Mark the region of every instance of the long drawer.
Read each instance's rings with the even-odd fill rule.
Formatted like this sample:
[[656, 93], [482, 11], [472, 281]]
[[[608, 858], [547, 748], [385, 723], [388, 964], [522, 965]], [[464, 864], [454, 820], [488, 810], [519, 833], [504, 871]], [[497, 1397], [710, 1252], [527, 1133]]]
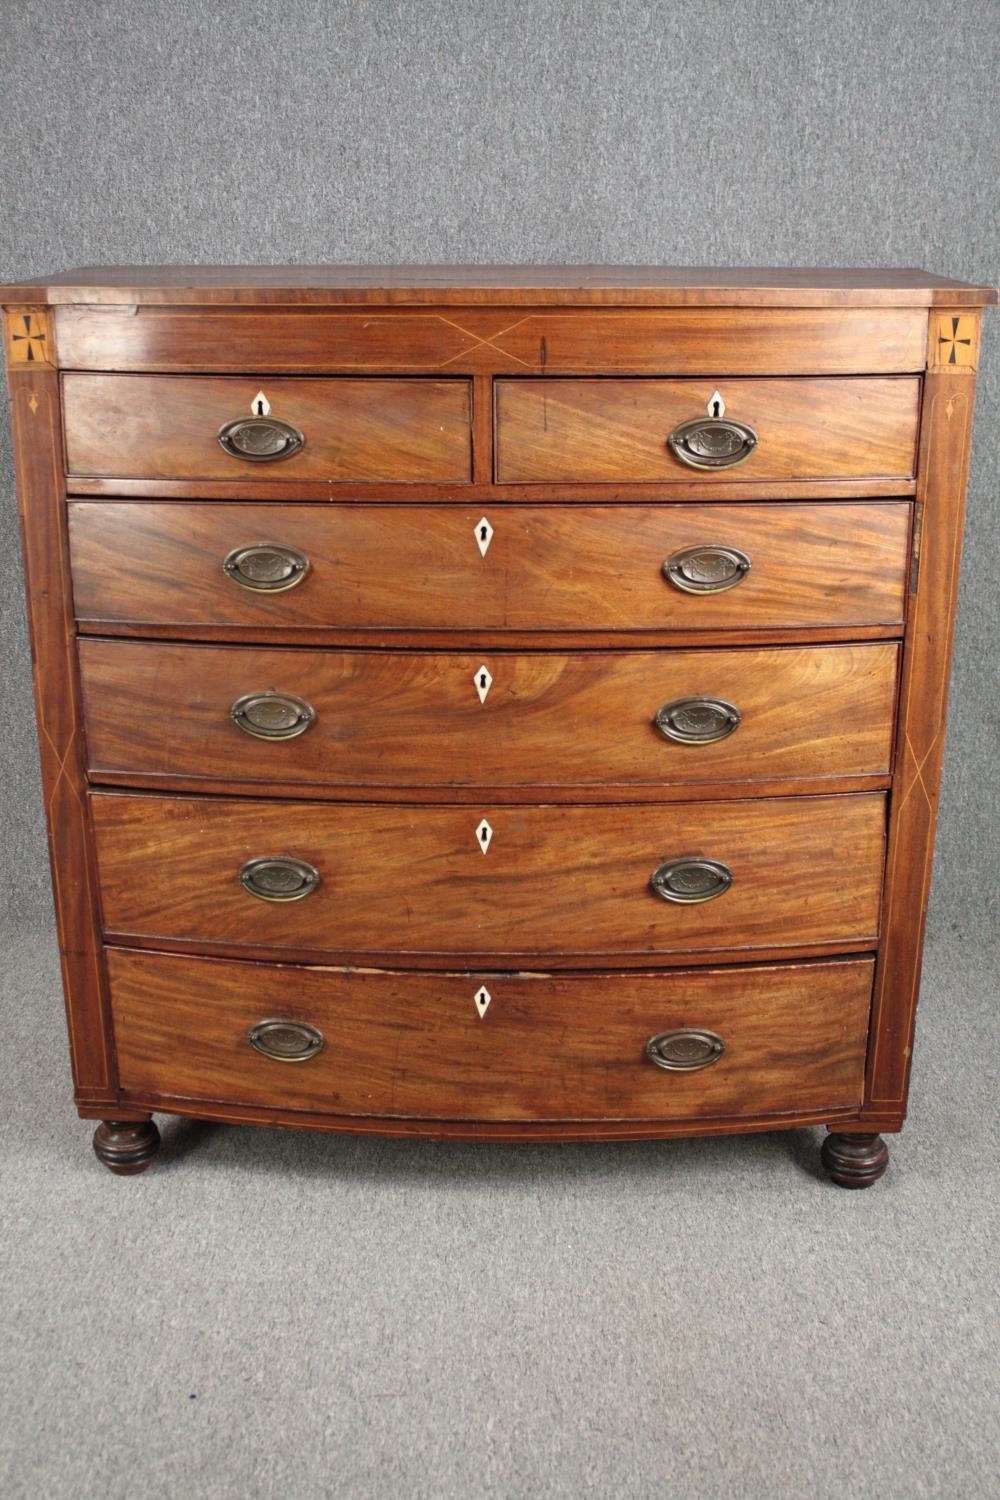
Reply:
[[910, 505], [892, 501], [808, 504], [690, 504], [651, 506], [442, 506], [77, 502], [68, 507], [75, 609], [83, 630], [119, 624], [193, 630], [220, 627], [265, 627], [269, 635], [292, 629], [334, 627], [353, 629], [627, 630], [900, 626], [904, 615]]
[[183, 798], [95, 793], [91, 796], [106, 933], [111, 936], [312, 953], [426, 955], [533, 956], [571, 963], [586, 955], [660, 956], [723, 950], [848, 944], [859, 949], [874, 945], [878, 924], [884, 837], [884, 797], [880, 794], [620, 806], [401, 806]]
[[[110, 949], [107, 954], [120, 1081], [126, 1092], [359, 1115], [498, 1120], [690, 1119], [846, 1108], [861, 1103], [872, 966], [870, 959], [650, 974], [547, 975], [365, 972], [216, 960]], [[661, 1037], [655, 1051], [670, 1068], [652, 1062], [646, 1044]]]
[[[471, 479], [470, 385], [467, 380], [167, 376], [70, 373], [63, 377], [63, 407], [67, 471], [69, 475], [173, 479], [324, 480], [464, 483]], [[233, 423], [242, 424], [230, 441], [236, 452], [226, 451], [219, 439], [219, 431]], [[295, 451], [294, 436], [273, 424], [282, 423], [305, 441]], [[292, 445], [272, 456], [272, 448], [291, 437]]]
[[787, 308], [677, 307], [661, 309], [519, 308], [485, 318], [494, 328], [487, 343], [474, 328], [483, 326], [483, 314], [451, 307], [441, 310], [282, 308], [134, 306], [120, 309], [69, 304], [52, 309], [60, 365], [73, 370], [156, 370], [238, 372], [253, 369], [292, 373], [449, 370], [509, 368], [542, 373], [701, 373], [707, 368], [737, 374], [848, 374], [923, 370], [926, 358], [927, 312], [920, 308]]
[[[538, 482], [559, 483], [701, 479], [707, 475], [687, 465], [668, 445], [668, 436], [687, 422], [705, 420], [716, 405], [724, 420], [749, 426], [757, 442], [734, 467], [711, 466], [712, 481], [911, 477], [915, 471], [920, 379], [910, 376], [838, 378], [689, 380], [621, 379], [503, 379], [496, 382], [496, 478], [501, 483]], [[707, 438], [709, 449], [717, 446], [719, 429]]]
[[887, 774], [890, 764], [897, 656], [896, 644], [660, 652], [476, 653], [276, 649], [84, 639], [79, 643], [91, 777], [129, 773], [160, 777], [219, 778], [281, 791], [308, 786], [536, 787], [665, 784]]

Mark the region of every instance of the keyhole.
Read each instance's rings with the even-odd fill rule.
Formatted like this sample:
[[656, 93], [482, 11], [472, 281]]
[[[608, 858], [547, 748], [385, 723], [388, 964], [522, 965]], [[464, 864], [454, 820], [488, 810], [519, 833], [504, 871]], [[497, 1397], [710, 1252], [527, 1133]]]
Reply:
[[264, 416], [264, 403], [262, 399], [258, 399], [256, 403], [256, 414], [260, 416]]
[[720, 401], [716, 398], [712, 403], [712, 411], [711, 413], [713, 417], [718, 417], [721, 415], [720, 408]]
[[487, 831], [484, 827], [480, 831], [480, 835], [481, 841], [485, 843], [488, 842], [488, 836]]
[[484, 543], [487, 539], [487, 529], [485, 525], [481, 525], [479, 531], [480, 540]]
[[479, 680], [479, 684], [480, 688], [485, 689], [487, 685], [486, 676], [485, 672], [480, 674]]

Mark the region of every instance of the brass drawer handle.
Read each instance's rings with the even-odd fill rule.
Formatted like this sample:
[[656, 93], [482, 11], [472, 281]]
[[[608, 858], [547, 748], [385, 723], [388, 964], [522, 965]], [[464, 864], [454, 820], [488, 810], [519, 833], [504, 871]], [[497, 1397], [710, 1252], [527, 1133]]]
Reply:
[[709, 594], [723, 592], [739, 584], [751, 569], [750, 557], [738, 548], [715, 544], [700, 544], [679, 549], [669, 556], [663, 564], [663, 573], [672, 584], [684, 592], [695, 594]]
[[256, 738], [272, 740], [287, 740], [301, 735], [316, 721], [316, 713], [310, 704], [293, 695], [273, 692], [256, 692], [243, 695], [232, 704], [230, 712], [232, 719], [243, 732]]
[[694, 1028], [683, 1028], [662, 1033], [649, 1039], [645, 1048], [646, 1056], [658, 1067], [668, 1071], [693, 1071], [707, 1067], [719, 1060], [725, 1050], [725, 1044], [721, 1036], [711, 1031]]
[[303, 899], [314, 891], [320, 882], [319, 872], [307, 862], [289, 856], [262, 856], [246, 861], [239, 870], [239, 880], [247, 892], [258, 899], [273, 902], [289, 902]]
[[302, 581], [310, 567], [309, 559], [295, 548], [275, 543], [260, 543], [233, 549], [224, 559], [223, 570], [232, 581], [245, 589], [262, 592], [279, 592], [293, 588]]
[[739, 727], [743, 716], [738, 708], [725, 700], [706, 697], [688, 697], [676, 700], [661, 707], [654, 718], [655, 725], [666, 738], [682, 744], [704, 745], [725, 739]]
[[218, 441], [226, 452], [235, 457], [256, 462], [267, 462], [288, 458], [300, 450], [305, 444], [304, 434], [291, 424], [272, 417], [255, 416], [248, 418], [241, 418], [224, 424], [217, 432]]
[[755, 430], [746, 424], [728, 418], [702, 417], [682, 423], [671, 432], [668, 438], [668, 445], [677, 458], [690, 467], [702, 470], [710, 470], [733, 467], [748, 459], [758, 444], [758, 436]]
[[655, 892], [665, 900], [678, 904], [697, 904], [714, 899], [724, 894], [732, 886], [733, 874], [729, 867], [720, 861], [694, 857], [683, 857], [662, 863], [651, 877], [651, 885]]
[[308, 1060], [321, 1051], [325, 1044], [323, 1035], [317, 1028], [302, 1022], [279, 1019], [267, 1019], [258, 1023], [249, 1030], [248, 1041], [261, 1054], [276, 1061], [296, 1063]]

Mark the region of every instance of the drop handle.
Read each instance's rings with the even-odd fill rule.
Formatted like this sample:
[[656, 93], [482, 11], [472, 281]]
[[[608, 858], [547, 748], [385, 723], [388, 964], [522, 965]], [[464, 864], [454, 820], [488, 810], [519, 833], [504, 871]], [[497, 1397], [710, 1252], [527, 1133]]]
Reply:
[[682, 423], [671, 432], [667, 440], [669, 448], [678, 459], [687, 466], [702, 470], [713, 470], [733, 467], [746, 461], [756, 449], [759, 440], [757, 432], [747, 424], [726, 418], [712, 416], [698, 418]]
[[726, 1050], [723, 1038], [714, 1032], [697, 1028], [680, 1028], [658, 1034], [647, 1041], [644, 1054], [654, 1065], [666, 1071], [681, 1072], [697, 1071], [716, 1063]]
[[254, 462], [269, 462], [287, 458], [301, 450], [305, 443], [305, 435], [292, 424], [270, 416], [254, 416], [232, 420], [222, 425], [217, 432], [217, 438], [224, 451], [236, 458]]
[[222, 564], [224, 573], [234, 583], [247, 590], [255, 592], [284, 592], [300, 584], [310, 569], [309, 559], [297, 549], [278, 543], [258, 543], [235, 548], [229, 552]]
[[699, 857], [681, 857], [664, 862], [652, 874], [650, 884], [656, 894], [670, 903], [688, 905], [699, 904], [718, 898], [727, 892], [733, 883], [733, 872], [727, 865], [717, 860]]
[[715, 543], [702, 543], [678, 549], [665, 560], [662, 567], [663, 574], [671, 584], [683, 592], [691, 594], [712, 594], [724, 592], [740, 584], [751, 570], [751, 558], [739, 548]]
[[741, 710], [726, 700], [709, 697], [688, 697], [675, 700], [660, 708], [654, 718], [655, 725], [664, 737], [677, 743], [693, 745], [705, 745], [723, 740], [736, 731], [742, 722]]
[[286, 740], [298, 737], [316, 722], [316, 713], [312, 706], [304, 700], [293, 695], [274, 692], [251, 692], [240, 697], [231, 705], [230, 715], [234, 723], [246, 734], [254, 738], [269, 740]]
[[292, 1020], [272, 1018], [260, 1021], [249, 1030], [247, 1039], [252, 1047], [261, 1054], [275, 1061], [294, 1063], [307, 1061], [323, 1049], [325, 1041], [322, 1031], [308, 1024]]
[[316, 868], [307, 862], [290, 856], [258, 856], [244, 863], [239, 869], [238, 878], [245, 891], [259, 900], [277, 903], [298, 901], [310, 895], [320, 883], [320, 876]]

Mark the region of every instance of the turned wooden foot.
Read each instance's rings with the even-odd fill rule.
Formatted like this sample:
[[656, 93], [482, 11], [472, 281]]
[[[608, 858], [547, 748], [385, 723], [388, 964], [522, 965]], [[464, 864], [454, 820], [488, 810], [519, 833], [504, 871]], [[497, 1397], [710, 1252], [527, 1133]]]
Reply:
[[834, 1182], [845, 1188], [865, 1188], [879, 1180], [886, 1170], [889, 1159], [888, 1146], [879, 1134], [850, 1134], [830, 1132], [821, 1146], [821, 1159], [824, 1167]]
[[96, 1128], [93, 1139], [93, 1148], [98, 1159], [111, 1171], [120, 1175], [133, 1175], [142, 1172], [150, 1165], [160, 1146], [160, 1134], [152, 1118], [141, 1121], [103, 1121]]

